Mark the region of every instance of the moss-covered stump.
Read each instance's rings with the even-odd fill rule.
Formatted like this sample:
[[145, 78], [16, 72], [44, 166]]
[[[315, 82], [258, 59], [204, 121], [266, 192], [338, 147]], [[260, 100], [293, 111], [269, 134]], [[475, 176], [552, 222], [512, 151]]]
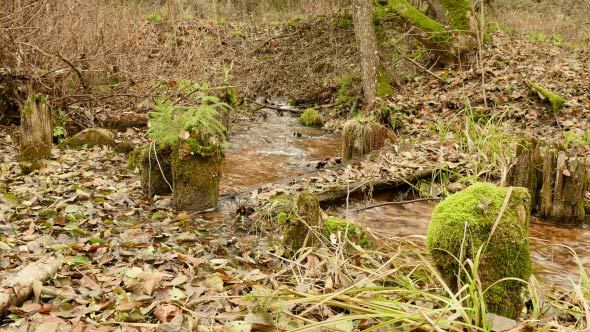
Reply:
[[62, 142], [62, 145], [72, 148], [79, 148], [85, 146], [91, 147], [96, 146], [108, 146], [115, 147], [116, 145], [114, 138], [114, 134], [110, 131], [106, 129], [100, 128], [88, 128], [68, 138]]
[[322, 127], [324, 123], [323, 119], [320, 114], [316, 110], [312, 108], [308, 108], [300, 115], [299, 120], [300, 123], [305, 126], [312, 127]]
[[[490, 287], [484, 295], [488, 311], [503, 316], [515, 319], [519, 316], [523, 308], [523, 291], [526, 285], [518, 280], [500, 280], [504, 278], [517, 278], [527, 282], [531, 274], [531, 261], [528, 237], [528, 228], [530, 217], [530, 196], [525, 188], [517, 187], [504, 188], [487, 183], [478, 183], [448, 197], [435, 207], [428, 230], [427, 246], [435, 265], [449, 286], [456, 290], [459, 280], [465, 281], [465, 272], [459, 272], [461, 268], [456, 259], [469, 259], [474, 260], [479, 249], [484, 247], [479, 263], [478, 276], [484, 289]], [[471, 271], [470, 267], [465, 265], [465, 269]]]
[[[134, 152], [136, 159], [139, 155], [141, 174], [141, 179], [142, 189], [145, 194], [150, 196], [157, 195], [166, 195], [172, 192], [173, 179], [171, 161], [171, 148], [162, 149], [152, 144], [150, 144], [139, 149]], [[133, 161], [130, 160], [131, 163], [137, 163], [137, 160]]]
[[[368, 249], [372, 248], [373, 244], [367, 231], [361, 226], [349, 221], [331, 216], [323, 221], [322, 233], [327, 239], [332, 240], [333, 235], [338, 242], [347, 242], [349, 241], [358, 245], [363, 248]], [[347, 245], [347, 249], [351, 247]]]
[[197, 211], [213, 209], [217, 206], [219, 195], [219, 183], [221, 175], [221, 164], [223, 157], [221, 154], [215, 153], [208, 154], [194, 153], [194, 149], [186, 140], [172, 150], [172, 171], [174, 183], [173, 198], [173, 202], [175, 209], [180, 210]]
[[284, 225], [283, 244], [287, 249], [289, 254], [295, 253], [305, 247], [312, 247], [317, 245], [319, 240], [317, 236], [322, 228], [321, 210], [318, 199], [312, 193], [300, 193], [296, 200], [294, 211], [284, 211], [284, 218], [277, 218]]
[[22, 105], [21, 110], [20, 141], [20, 146], [19, 161], [23, 172], [28, 173], [41, 167], [41, 160], [50, 158], [52, 145], [52, 137], [51, 114], [48, 103], [47, 97], [39, 94], [30, 94], [26, 102]]
[[383, 147], [387, 136], [387, 129], [377, 122], [370, 119], [354, 119], [348, 121], [344, 124], [342, 136], [343, 140], [342, 149], [342, 157], [344, 162], [349, 160], [366, 154], [376, 149]]

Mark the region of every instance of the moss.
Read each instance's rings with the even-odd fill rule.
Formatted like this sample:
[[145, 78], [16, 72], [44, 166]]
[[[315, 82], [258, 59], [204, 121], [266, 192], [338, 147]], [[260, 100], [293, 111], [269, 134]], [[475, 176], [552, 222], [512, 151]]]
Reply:
[[322, 229], [322, 234], [329, 239], [331, 234], [334, 234], [338, 236], [338, 233], [342, 234], [343, 237], [346, 233], [346, 239], [350, 241], [359, 245], [364, 248], [369, 249], [373, 247], [373, 244], [367, 232], [363, 227], [351, 222], [336, 217], [330, 216], [324, 221]]
[[415, 8], [405, 0], [389, 0], [387, 3], [387, 9], [397, 13], [397, 14], [425, 32], [431, 34], [431, 40], [439, 42], [449, 42], [451, 38], [451, 34], [446, 29], [444, 25], [430, 18]]
[[91, 147], [96, 146], [108, 146], [115, 147], [114, 134], [110, 131], [106, 129], [100, 128], [88, 128], [63, 141], [62, 145], [72, 148], [79, 148], [85, 146]]
[[285, 211], [285, 222], [283, 236], [283, 245], [288, 249], [288, 254], [292, 254], [304, 247], [314, 247], [318, 242], [317, 238], [310, 228], [316, 228], [316, 232], [322, 227], [321, 210], [318, 199], [313, 194], [305, 192], [298, 195], [295, 204], [295, 209], [291, 211]]
[[470, 31], [470, 22], [469, 13], [471, 10], [471, 6], [469, 0], [441, 0], [440, 3], [446, 12], [448, 18], [452, 29], [460, 31]]
[[[487, 183], [477, 183], [448, 197], [434, 209], [428, 230], [427, 245], [436, 266], [450, 287], [456, 288], [457, 280], [464, 273], [458, 274], [459, 267], [455, 257], [474, 260], [478, 250], [490, 238], [480, 260], [478, 276], [484, 289], [504, 278], [519, 278], [527, 282], [531, 274], [531, 259], [528, 238], [528, 228], [530, 217], [530, 196], [526, 188], [514, 187], [509, 202], [491, 239], [490, 233], [504, 201], [508, 189]], [[485, 300], [489, 311], [506, 317], [517, 318], [521, 313], [523, 306], [522, 294], [525, 284], [514, 280], [500, 281], [485, 293]]]
[[316, 110], [312, 108], [308, 108], [300, 115], [299, 120], [300, 123], [305, 126], [314, 127], [319, 127], [323, 126], [323, 120], [321, 116]]
[[145, 150], [147, 150], [147, 146], [141, 146], [136, 148], [128, 155], [127, 166], [128, 169], [134, 171], [140, 171], [141, 169], [142, 160], [142, 156]]
[[48, 219], [53, 218], [57, 216], [57, 211], [54, 209], [43, 209], [39, 211], [38, 216], [41, 219]]
[[360, 77], [357, 75], [345, 75], [340, 79], [339, 86], [337, 93], [336, 103], [341, 104], [348, 104], [353, 102], [354, 98], [360, 94], [360, 90], [359, 88], [361, 85]]
[[141, 171], [141, 182], [143, 191], [147, 196], [158, 195], [166, 195], [172, 192], [170, 187], [173, 182], [171, 159], [172, 149], [157, 147], [156, 148], [154, 153], [154, 145], [147, 145], [140, 148], [139, 152], [140, 166], [136, 165]]
[[172, 171], [174, 183], [173, 199], [174, 205], [177, 210], [191, 210], [195, 211], [211, 209], [216, 207], [219, 197], [219, 182], [221, 174], [221, 162], [224, 157], [220, 154], [214, 154], [207, 156], [192, 153], [192, 147], [185, 143], [182, 143], [174, 148], [172, 152]]
[[529, 86], [533, 91], [537, 93], [542, 100], [547, 100], [551, 105], [554, 112], [561, 110], [565, 105], [566, 101], [563, 97], [540, 85], [536, 83], [530, 82]]
[[384, 70], [381, 69], [377, 71], [377, 81], [376, 92], [378, 96], [383, 97], [391, 95], [393, 93], [393, 89], [391, 85], [387, 74]]

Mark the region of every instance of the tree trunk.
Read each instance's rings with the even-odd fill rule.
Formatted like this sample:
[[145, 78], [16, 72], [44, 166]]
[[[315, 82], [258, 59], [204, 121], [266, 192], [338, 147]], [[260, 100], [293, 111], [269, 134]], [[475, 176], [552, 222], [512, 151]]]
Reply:
[[221, 173], [221, 163], [223, 158], [221, 155], [201, 156], [191, 154], [186, 152], [191, 149], [186, 144], [175, 148], [173, 152], [172, 165], [172, 169], [174, 182], [173, 195], [173, 200], [175, 209], [179, 210], [200, 211], [216, 208], [219, 198], [219, 184]]
[[585, 218], [584, 195], [588, 185], [588, 161], [579, 157], [568, 157], [566, 152], [553, 149], [547, 149], [544, 154], [543, 175], [543, 183], [540, 194], [540, 216], [548, 219], [557, 221], [568, 224], [579, 224], [583, 223]]
[[38, 282], [44, 282], [58, 272], [63, 263], [63, 259], [52, 257], [47, 257], [38, 260], [38, 261], [27, 266], [18, 272], [12, 277], [6, 278], [0, 285], [0, 317], [3, 317], [7, 312], [10, 306], [14, 306], [19, 305], [27, 299], [31, 294], [33, 290], [33, 283]]
[[21, 109], [21, 123], [20, 154], [19, 158], [23, 171], [27, 173], [40, 168], [41, 160], [50, 158], [51, 154], [52, 140], [52, 134], [51, 115], [48, 103], [47, 97], [42, 95], [33, 93], [29, 95], [27, 100]]
[[377, 76], [378, 54], [377, 44], [373, 22], [373, 5], [372, 0], [353, 0], [352, 4], [353, 6], [352, 10], [354, 26], [360, 58], [363, 89], [365, 100], [365, 113], [368, 113], [374, 106], [376, 96]]

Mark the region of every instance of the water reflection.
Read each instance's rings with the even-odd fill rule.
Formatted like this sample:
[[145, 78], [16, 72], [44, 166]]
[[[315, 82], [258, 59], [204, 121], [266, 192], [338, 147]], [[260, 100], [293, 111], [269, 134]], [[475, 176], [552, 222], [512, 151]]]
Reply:
[[[586, 226], [574, 228], [568, 227], [561, 227], [533, 218], [530, 228], [530, 239], [533, 262], [533, 269], [536, 275], [563, 286], [571, 286], [570, 279], [577, 280], [579, 271], [576, 259], [571, 250], [575, 251], [581, 264], [586, 268], [590, 268], [590, 249], [586, 243], [590, 236], [590, 228]], [[427, 228], [435, 202], [420, 202], [402, 205], [389, 205], [358, 211], [354, 210], [387, 201], [393, 200], [383, 195], [369, 201], [359, 200], [351, 202], [347, 211], [344, 205], [329, 208], [328, 212], [348, 217], [362, 223], [376, 235], [388, 238], [406, 237], [416, 235], [420, 235], [419, 239], [424, 239], [427, 233]]]

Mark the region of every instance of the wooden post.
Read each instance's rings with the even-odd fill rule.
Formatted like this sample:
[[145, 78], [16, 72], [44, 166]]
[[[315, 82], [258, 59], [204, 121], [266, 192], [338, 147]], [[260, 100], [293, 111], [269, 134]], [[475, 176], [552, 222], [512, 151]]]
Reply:
[[41, 167], [41, 159], [49, 159], [51, 155], [52, 139], [51, 115], [47, 97], [43, 95], [34, 93], [29, 95], [25, 103], [21, 108], [21, 125], [20, 154], [19, 158], [23, 172], [28, 173]]
[[584, 195], [588, 185], [588, 161], [579, 157], [568, 157], [567, 153], [552, 148], [545, 150], [544, 154], [543, 175], [543, 182], [540, 194], [540, 208], [539, 212], [541, 217], [570, 224], [579, 224], [583, 223], [585, 218]]
[[516, 155], [516, 162], [509, 170], [506, 180], [506, 186], [521, 187], [527, 188], [531, 196], [531, 206], [533, 211], [538, 211], [540, 204], [540, 192], [542, 185], [542, 173], [543, 161], [541, 154], [540, 148], [537, 141], [533, 139], [522, 141], [517, 148]]
[[219, 183], [221, 175], [221, 163], [223, 159], [223, 155], [215, 153], [211, 155], [198, 155], [189, 153], [190, 148], [186, 143], [174, 148], [172, 158], [172, 171], [174, 183], [173, 194], [173, 202], [175, 209], [180, 210], [200, 211], [216, 208], [219, 197]]

